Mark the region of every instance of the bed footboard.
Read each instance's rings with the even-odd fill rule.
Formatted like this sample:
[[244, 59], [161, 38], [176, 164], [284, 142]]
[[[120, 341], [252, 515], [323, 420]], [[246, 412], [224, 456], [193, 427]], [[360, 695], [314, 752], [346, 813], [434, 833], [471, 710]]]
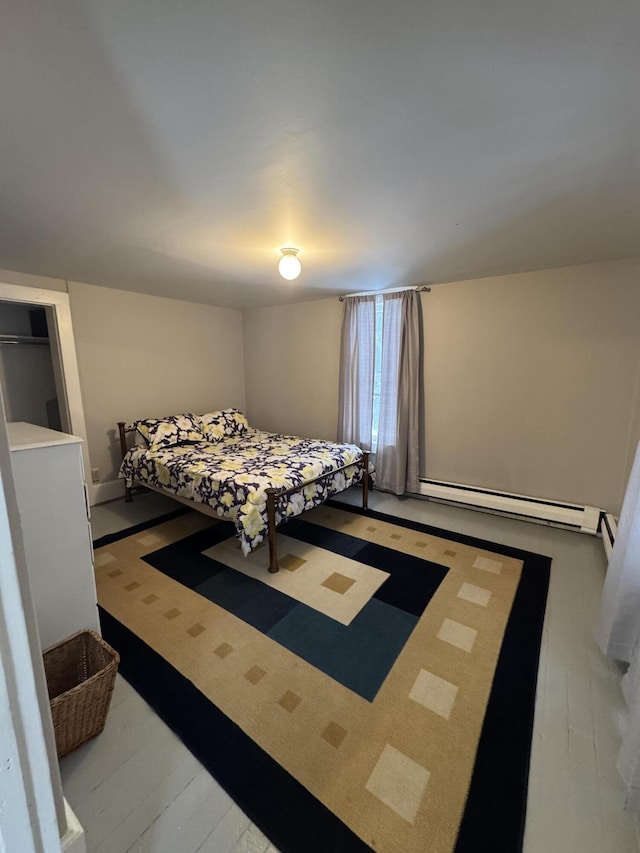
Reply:
[[271, 574], [279, 571], [277, 552], [276, 523], [276, 499], [290, 495], [301, 490], [312, 483], [320, 482], [324, 479], [332, 476], [342, 470], [360, 464], [363, 470], [362, 477], [363, 494], [362, 499], [362, 506], [364, 510], [368, 509], [369, 473], [369, 453], [363, 450], [363, 455], [357, 462], [349, 464], [330, 472], [321, 475], [298, 486], [286, 489], [269, 488], [265, 490], [267, 501], [269, 564], [268, 570]]

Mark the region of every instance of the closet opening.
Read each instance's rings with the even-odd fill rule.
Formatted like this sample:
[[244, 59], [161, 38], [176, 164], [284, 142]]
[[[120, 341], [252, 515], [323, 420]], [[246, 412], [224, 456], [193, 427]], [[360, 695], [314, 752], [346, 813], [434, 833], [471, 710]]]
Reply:
[[[82, 455], [85, 473], [90, 471], [86, 429], [68, 293], [0, 282], [0, 384], [2, 388], [7, 422], [23, 421], [77, 436], [83, 440]], [[90, 481], [87, 485], [89, 503], [93, 503], [94, 490]]]
[[59, 402], [60, 392], [59, 385], [60, 381], [59, 370], [54, 369], [46, 308], [22, 303], [0, 300], [0, 382], [3, 392], [7, 421], [23, 421], [59, 431], [68, 432], [67, 417], [63, 426]]

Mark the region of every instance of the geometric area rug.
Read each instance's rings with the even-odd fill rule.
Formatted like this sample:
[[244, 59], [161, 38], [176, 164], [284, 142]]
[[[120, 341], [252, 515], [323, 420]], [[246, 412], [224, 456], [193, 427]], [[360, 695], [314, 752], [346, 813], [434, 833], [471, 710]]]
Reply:
[[243, 558], [231, 524], [184, 509], [95, 541], [95, 568], [103, 636], [121, 655], [120, 671], [282, 853], [355, 853], [372, 850], [388, 853], [516, 853], [522, 849], [538, 663], [551, 558], [331, 501], [283, 525], [278, 532], [280, 573], [269, 575], [265, 547]]

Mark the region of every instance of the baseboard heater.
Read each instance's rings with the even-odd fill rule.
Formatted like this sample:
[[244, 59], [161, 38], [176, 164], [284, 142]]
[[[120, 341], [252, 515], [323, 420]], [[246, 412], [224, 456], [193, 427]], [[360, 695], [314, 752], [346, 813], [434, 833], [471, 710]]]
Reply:
[[600, 518], [607, 515], [598, 508], [586, 505], [582, 506], [454, 483], [425, 479], [420, 479], [420, 494], [444, 502], [464, 505], [472, 508], [519, 517], [526, 520], [572, 528], [596, 536], [600, 530]]

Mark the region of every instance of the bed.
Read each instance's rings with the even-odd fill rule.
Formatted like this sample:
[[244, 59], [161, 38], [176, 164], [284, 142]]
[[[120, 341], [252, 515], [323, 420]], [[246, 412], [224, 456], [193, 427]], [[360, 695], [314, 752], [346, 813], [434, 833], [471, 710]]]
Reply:
[[230, 520], [234, 523], [243, 553], [247, 554], [267, 538], [269, 547], [269, 572], [278, 572], [276, 529], [280, 524], [321, 503], [357, 483], [363, 486], [363, 508], [367, 509], [369, 482], [369, 454], [356, 446], [270, 433], [249, 427], [245, 416], [236, 409], [226, 409], [200, 416], [189, 413], [158, 419], [139, 420], [130, 424], [118, 422], [122, 461], [119, 476], [125, 480], [125, 500], [132, 500], [134, 487], [143, 486], [168, 495], [204, 513]]

